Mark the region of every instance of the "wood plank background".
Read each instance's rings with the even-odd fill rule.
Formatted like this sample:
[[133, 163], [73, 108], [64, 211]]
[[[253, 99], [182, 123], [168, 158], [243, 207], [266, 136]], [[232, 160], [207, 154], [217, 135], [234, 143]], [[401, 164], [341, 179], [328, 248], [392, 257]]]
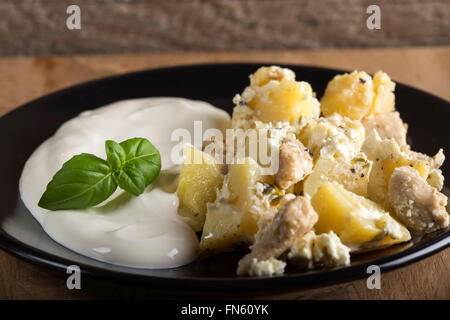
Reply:
[[[0, 0], [0, 56], [90, 53], [101, 53], [191, 51], [256, 50], [282, 50], [306, 48], [367, 47], [445, 45], [450, 45], [450, 0]], [[71, 31], [66, 28], [66, 9], [69, 4], [78, 4], [81, 9], [81, 30]], [[381, 7], [381, 30], [369, 30], [366, 26], [366, 9], [372, 3]]]
[[[394, 80], [412, 85], [450, 100], [450, 47], [435, 48], [382, 49], [354, 50], [285, 51], [279, 52], [247, 52], [185, 53], [126, 55], [100, 55], [60, 57], [0, 58], [0, 116], [21, 104], [55, 90], [87, 80], [125, 72], [149, 68], [182, 64], [242, 61], [308, 64], [346, 69], [357, 69], [372, 72], [382, 69], [392, 76]], [[69, 291], [66, 287], [66, 273], [62, 271], [55, 271], [20, 260], [0, 250], [0, 298], [52, 299], [139, 298], [187, 298], [180, 292], [162, 293], [148, 287], [141, 287], [82, 277], [82, 290]], [[323, 288], [265, 297], [275, 299], [286, 298], [295, 299], [450, 299], [450, 248], [415, 264], [381, 275], [381, 290], [367, 290], [365, 279]], [[221, 291], [214, 294], [221, 297]]]

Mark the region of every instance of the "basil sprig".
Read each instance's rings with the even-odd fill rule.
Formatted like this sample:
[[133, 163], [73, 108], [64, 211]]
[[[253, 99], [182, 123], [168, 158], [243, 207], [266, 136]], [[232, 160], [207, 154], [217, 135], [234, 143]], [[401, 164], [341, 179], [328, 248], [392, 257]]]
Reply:
[[108, 159], [104, 160], [92, 154], [84, 153], [75, 156], [63, 164], [62, 168], [53, 176], [39, 202], [40, 207], [51, 210], [82, 209], [97, 205], [110, 197], [118, 187], [136, 196], [142, 194], [147, 186], [157, 178], [161, 168], [161, 160], [159, 151], [145, 138], [133, 138], [120, 143], [110, 140], [105, 141], [105, 148]]

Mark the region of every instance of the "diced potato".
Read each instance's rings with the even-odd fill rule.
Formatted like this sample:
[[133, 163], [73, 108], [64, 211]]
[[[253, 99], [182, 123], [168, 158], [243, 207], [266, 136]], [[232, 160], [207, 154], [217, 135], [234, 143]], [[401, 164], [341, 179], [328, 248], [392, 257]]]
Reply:
[[371, 77], [367, 73], [354, 71], [355, 72], [335, 76], [328, 84], [324, 94], [321, 100], [321, 111], [326, 116], [330, 116], [334, 113], [337, 113], [355, 120], [360, 120], [370, 112], [374, 96], [373, 83]]
[[246, 243], [251, 243], [251, 238], [254, 233], [253, 230], [247, 230], [240, 225], [243, 215], [236, 211], [235, 207], [230, 203], [226, 201], [208, 203], [206, 219], [200, 242], [200, 249], [203, 251], [220, 251], [235, 246]]
[[395, 87], [395, 83], [391, 81], [390, 77], [385, 73], [381, 71], [377, 71], [373, 77], [373, 83], [375, 96], [373, 101], [372, 108], [370, 114], [384, 113], [393, 111], [395, 108], [395, 97], [394, 93]]
[[267, 67], [260, 67], [255, 73], [250, 75], [250, 85], [253, 87], [261, 87], [267, 84], [270, 80], [280, 81], [284, 80], [291, 81], [295, 81], [295, 73], [291, 70], [286, 68], [282, 68], [278, 66], [271, 66]]
[[319, 188], [310, 201], [320, 218], [315, 226], [316, 234], [326, 233], [330, 231], [334, 231], [345, 245], [349, 247], [353, 252], [371, 250], [383, 248], [398, 243], [410, 240], [410, 235], [407, 229], [401, 225], [388, 214], [380, 205], [361, 196], [359, 196], [347, 190], [341, 185], [335, 182], [324, 182]]
[[302, 116], [308, 118], [310, 118], [318, 114], [317, 110], [318, 104], [314, 103], [312, 95], [312, 89], [309, 83], [292, 81], [282, 81], [278, 83], [271, 83], [265, 88], [259, 92], [255, 96], [248, 104], [250, 108], [258, 111], [258, 119], [264, 122], [273, 122], [286, 121], [293, 122]]
[[394, 140], [388, 139], [381, 140], [376, 132], [372, 130], [361, 149], [373, 163], [372, 169], [370, 173], [368, 187], [368, 195], [370, 199], [376, 202], [384, 204], [389, 184], [390, 178], [395, 168], [402, 166], [410, 166], [417, 170], [422, 177], [426, 179], [430, 171], [430, 161], [425, 158], [418, 157], [416, 153], [409, 151], [401, 151], [398, 145]]
[[312, 197], [320, 186], [325, 181], [336, 181], [343, 185], [346, 189], [359, 195], [367, 197], [367, 189], [369, 176], [371, 169], [372, 161], [365, 159], [364, 154], [362, 154], [352, 159], [341, 158], [319, 159], [315, 165], [313, 172], [305, 179], [303, 190], [305, 194]]
[[262, 192], [256, 190], [257, 183], [265, 179], [260, 173], [260, 169], [256, 162], [251, 158], [246, 158], [244, 164], [233, 164], [229, 165], [229, 170], [224, 182], [221, 192], [215, 202], [208, 204], [206, 218], [200, 243], [201, 250], [222, 250], [243, 243], [250, 244], [253, 240], [254, 236], [258, 230], [258, 221], [262, 219], [271, 219], [277, 210], [277, 206], [272, 206], [263, 196]]
[[217, 190], [221, 187], [223, 180], [223, 175], [222, 173], [223, 165], [216, 163], [215, 158], [191, 146], [186, 146], [183, 150], [183, 161], [178, 182], [177, 193], [179, 200], [179, 205], [178, 214], [185, 219], [188, 224], [197, 232], [201, 230], [205, 221], [207, 203], [215, 200]]
[[395, 84], [391, 80], [387, 74], [381, 71], [376, 72], [373, 79], [367, 73], [355, 71], [353, 72], [335, 76], [328, 84], [321, 102], [321, 111], [325, 116], [329, 116], [336, 112], [342, 115], [355, 120], [359, 120], [371, 114], [394, 111], [395, 101], [395, 97], [393, 92], [395, 88]]
[[[320, 113], [320, 108], [319, 103], [315, 97], [311, 87], [308, 83], [295, 81], [295, 75], [290, 69], [283, 69], [279, 67], [272, 66], [270, 67], [261, 67], [254, 74], [250, 76], [251, 84], [242, 92], [242, 98], [248, 105], [252, 109], [256, 111], [255, 114], [258, 120], [265, 122], [274, 122], [287, 121], [292, 123], [301, 117], [310, 118], [317, 118]], [[238, 99], [234, 101], [239, 103]]]

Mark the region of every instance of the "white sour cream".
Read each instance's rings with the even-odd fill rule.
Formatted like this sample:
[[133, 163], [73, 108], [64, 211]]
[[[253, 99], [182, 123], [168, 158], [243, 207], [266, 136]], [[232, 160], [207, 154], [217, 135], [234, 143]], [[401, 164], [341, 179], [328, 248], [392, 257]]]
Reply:
[[[210, 128], [224, 129], [229, 126], [230, 118], [227, 113], [205, 102], [176, 98], [147, 98], [122, 101], [94, 110], [84, 112], [77, 117], [63, 124], [54, 135], [40, 146], [27, 161], [20, 180], [20, 191], [23, 202], [50, 237], [62, 245], [83, 255], [99, 260], [120, 265], [145, 268], [169, 268], [188, 264], [198, 256], [198, 240], [196, 234], [177, 216], [178, 200], [175, 192], [167, 190], [179, 170], [171, 160], [171, 150], [179, 141], [171, 142], [171, 134], [175, 129], [186, 128], [193, 137], [195, 120], [201, 120], [203, 130]], [[140, 197], [131, 196], [118, 189], [109, 200], [93, 208], [82, 210], [49, 211], [38, 206], [39, 199], [45, 190], [47, 184], [67, 160], [79, 153], [91, 153], [105, 159], [104, 142], [109, 139], [120, 142], [133, 137], [143, 137], [149, 139], [161, 152], [162, 168], [159, 177]]]

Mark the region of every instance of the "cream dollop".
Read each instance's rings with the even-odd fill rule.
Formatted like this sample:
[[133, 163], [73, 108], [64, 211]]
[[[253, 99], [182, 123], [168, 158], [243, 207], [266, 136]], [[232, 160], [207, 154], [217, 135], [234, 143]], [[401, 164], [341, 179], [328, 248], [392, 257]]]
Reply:
[[[176, 98], [145, 98], [141, 99], [121, 101], [93, 110], [85, 112], [63, 124], [54, 135], [37, 148], [26, 163], [20, 181], [20, 194], [25, 205], [50, 237], [62, 245], [80, 254], [99, 260], [120, 265], [145, 268], [167, 268], [181, 266], [191, 262], [198, 256], [198, 240], [196, 234], [177, 216], [178, 200], [176, 194], [164, 185], [174, 180], [170, 177], [177, 174], [179, 167], [171, 160], [171, 150], [180, 141], [171, 141], [171, 134], [175, 129], [184, 128], [194, 135], [194, 120], [202, 121], [203, 130], [210, 128], [224, 129], [229, 126], [230, 118], [227, 113], [205, 102]], [[84, 152], [94, 154], [105, 159], [104, 140], [122, 141], [134, 137], [148, 138], [161, 152], [162, 166], [160, 176], [137, 198], [120, 190], [116, 191], [111, 198], [98, 206], [83, 210], [49, 211], [38, 206], [38, 202], [52, 176], [60, 169], [63, 163], [75, 155]]]

